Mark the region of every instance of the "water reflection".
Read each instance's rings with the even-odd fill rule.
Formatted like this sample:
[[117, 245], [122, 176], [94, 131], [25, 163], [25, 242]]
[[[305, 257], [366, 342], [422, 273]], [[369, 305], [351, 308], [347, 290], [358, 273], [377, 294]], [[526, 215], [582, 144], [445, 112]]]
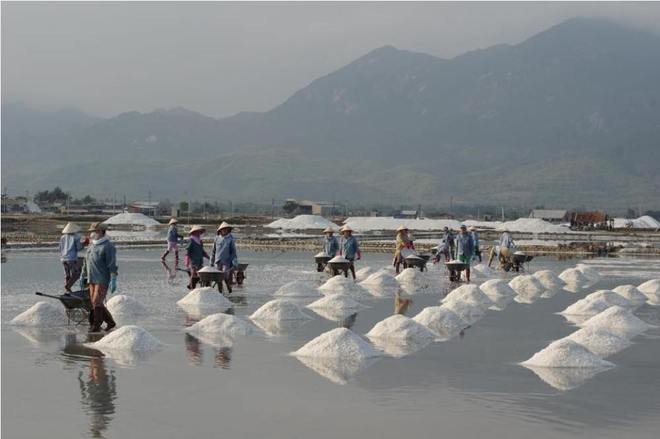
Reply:
[[522, 366], [529, 369], [547, 384], [555, 389], [562, 391], [570, 390], [578, 387], [599, 373], [610, 368], [556, 368], [544, 367]]
[[339, 323], [339, 327], [342, 327], [348, 329], [352, 329], [355, 324], [357, 317], [357, 313], [353, 313], [345, 318]]
[[202, 335], [196, 336], [187, 333], [184, 335], [185, 341], [186, 356], [189, 365], [195, 366], [199, 366], [203, 365], [204, 351], [203, 345], [207, 345], [212, 347], [214, 351], [213, 359], [214, 363], [214, 367], [219, 367], [223, 369], [229, 369], [232, 361], [233, 341], [227, 338], [207, 337]]

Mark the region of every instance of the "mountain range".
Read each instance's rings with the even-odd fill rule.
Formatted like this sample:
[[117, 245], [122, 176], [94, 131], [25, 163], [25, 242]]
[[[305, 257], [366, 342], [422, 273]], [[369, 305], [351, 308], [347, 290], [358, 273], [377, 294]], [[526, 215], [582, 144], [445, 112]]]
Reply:
[[596, 19], [576, 18], [552, 27], [516, 45], [499, 45], [446, 59], [385, 46], [372, 51], [336, 71], [315, 80], [269, 112], [243, 113], [219, 120], [182, 108], [145, 113], [128, 112], [109, 118], [95, 118], [75, 110], [37, 111], [15, 103], [2, 104], [2, 185], [18, 191], [46, 189], [58, 184], [66, 190], [100, 196], [125, 193], [130, 197], [179, 198], [265, 202], [290, 197], [370, 203], [448, 204], [451, 196], [456, 203], [557, 206], [568, 207], [581, 205], [596, 208], [659, 207], [660, 197], [660, 36]]

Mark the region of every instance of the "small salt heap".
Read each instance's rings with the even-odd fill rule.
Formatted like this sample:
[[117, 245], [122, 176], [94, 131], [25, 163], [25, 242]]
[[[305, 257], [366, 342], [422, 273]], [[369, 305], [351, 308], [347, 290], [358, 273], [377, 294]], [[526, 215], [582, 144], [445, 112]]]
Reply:
[[631, 345], [630, 341], [603, 329], [585, 327], [571, 334], [565, 338], [573, 341], [581, 345], [599, 357], [604, 358], [614, 354]]
[[323, 294], [330, 295], [338, 294], [347, 295], [358, 300], [372, 296], [365, 288], [357, 284], [353, 280], [340, 275], [331, 278], [318, 288]]
[[579, 289], [587, 286], [591, 283], [587, 277], [583, 273], [583, 272], [574, 268], [570, 268], [563, 271], [559, 276], [560, 279], [566, 283], [565, 290], [573, 292], [577, 292]]
[[129, 319], [145, 315], [147, 314], [147, 310], [146, 306], [137, 300], [129, 296], [123, 295], [115, 295], [106, 302], [106, 306], [114, 318]]
[[606, 310], [592, 317], [581, 324], [582, 327], [589, 327], [595, 329], [603, 329], [621, 337], [630, 339], [640, 334], [653, 327], [635, 316], [630, 309], [617, 306], [612, 306]]
[[462, 285], [449, 293], [441, 302], [445, 303], [462, 302], [485, 309], [486, 309], [494, 304], [492, 300], [482, 291], [475, 285]]
[[368, 290], [373, 295], [379, 297], [394, 297], [399, 288], [399, 284], [395, 278], [385, 270], [381, 270], [372, 274], [359, 284]]
[[569, 306], [561, 312], [559, 314], [567, 316], [593, 316], [602, 312], [612, 306], [607, 300], [601, 297], [596, 299], [588, 300], [585, 298], [578, 301]]
[[638, 307], [642, 305], [647, 302], [647, 297], [642, 293], [633, 285], [622, 285], [617, 287], [612, 290], [623, 297], [631, 302], [634, 306]]
[[545, 348], [535, 354], [529, 359], [519, 364], [524, 366], [558, 368], [595, 368], [612, 367], [613, 364], [600, 358], [590, 351], [581, 345], [571, 340], [565, 339], [561, 339], [551, 343]]
[[219, 293], [216, 289], [209, 287], [200, 287], [191, 291], [183, 298], [178, 301], [177, 304], [184, 309], [199, 310], [197, 309], [209, 310], [213, 309], [219, 311], [224, 311], [231, 308], [234, 305], [225, 296]]
[[479, 263], [472, 267], [472, 271], [482, 277], [491, 277], [495, 275], [495, 274], [487, 264], [483, 263]]
[[410, 318], [399, 314], [395, 314], [379, 322], [366, 334], [370, 338], [376, 338], [391, 339], [411, 342], [415, 343], [430, 342], [435, 338], [434, 334], [425, 326]]
[[279, 288], [274, 294], [274, 296], [279, 297], [320, 297], [321, 295], [309, 282], [301, 280], [297, 280], [288, 283]]
[[377, 271], [373, 268], [368, 266], [360, 269], [356, 271], [356, 281], [361, 282], [368, 278], [371, 275]]
[[539, 280], [535, 277], [531, 275], [518, 275], [508, 283], [518, 294], [516, 301], [523, 303], [531, 303], [538, 299], [545, 291], [545, 289]]
[[443, 306], [431, 306], [425, 308], [412, 319], [425, 326], [439, 337], [446, 340], [452, 338], [462, 330], [468, 327], [468, 324], [457, 314], [451, 310]]
[[306, 357], [336, 359], [340, 359], [356, 361], [382, 356], [382, 352], [376, 349], [351, 330], [344, 328], [336, 328], [322, 334], [310, 341], [292, 354], [296, 356]]
[[27, 310], [13, 318], [10, 322], [11, 325], [21, 326], [46, 327], [63, 326], [67, 324], [67, 318], [62, 307], [46, 302], [40, 301], [42, 302], [38, 302]]
[[516, 291], [503, 279], [492, 279], [482, 283], [478, 288], [492, 300], [498, 299], [502, 297], [513, 297], [517, 295]]
[[458, 299], [449, 301], [443, 304], [442, 307], [451, 311], [458, 315], [463, 321], [470, 325], [475, 323], [485, 316], [484, 307]]
[[250, 335], [255, 329], [247, 322], [233, 315], [221, 313], [217, 313], [208, 316], [196, 323], [186, 329], [186, 332], [197, 334], [203, 334], [216, 335], [233, 338], [231, 337]]
[[591, 301], [603, 299], [611, 306], [617, 305], [618, 306], [630, 308], [635, 308], [635, 305], [627, 299], [622, 296], [614, 291], [610, 290], [599, 290], [586, 296], [583, 300]]
[[652, 279], [641, 284], [636, 288], [646, 296], [648, 300], [647, 303], [655, 306], [660, 305], [660, 279]]
[[366, 307], [346, 295], [328, 295], [306, 306], [311, 309], [320, 316], [332, 321], [339, 321], [356, 312]]
[[250, 317], [253, 320], [274, 320], [278, 321], [289, 320], [300, 320], [311, 319], [311, 317], [304, 313], [296, 303], [287, 299], [276, 299], [268, 302], [263, 305], [253, 313]]
[[93, 343], [85, 343], [84, 346], [101, 351], [107, 356], [122, 364], [134, 364], [138, 359], [143, 359], [150, 354], [159, 350], [163, 347], [162, 343], [147, 331], [139, 326], [129, 325], [119, 328], [106, 335], [100, 340]]
[[593, 284], [599, 281], [601, 277], [598, 271], [587, 265], [583, 264], [578, 264], [575, 268], [584, 274], [591, 284]]
[[401, 286], [403, 290], [410, 294], [414, 294], [428, 290], [431, 284], [429, 278], [422, 272], [413, 268], [406, 268], [395, 278]]
[[562, 288], [566, 283], [556, 275], [553, 271], [549, 270], [541, 270], [534, 273], [533, 276], [538, 279], [543, 286], [546, 290], [558, 290]]

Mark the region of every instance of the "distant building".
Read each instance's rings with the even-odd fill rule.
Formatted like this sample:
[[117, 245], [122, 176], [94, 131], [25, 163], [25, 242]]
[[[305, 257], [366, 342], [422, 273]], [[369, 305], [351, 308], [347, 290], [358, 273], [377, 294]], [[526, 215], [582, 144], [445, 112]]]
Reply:
[[416, 210], [402, 210], [396, 214], [395, 213], [394, 218], [401, 219], [416, 219], [418, 216], [418, 211]]
[[297, 209], [300, 214], [304, 214], [324, 216], [332, 216], [334, 213], [334, 204], [326, 202], [318, 202], [307, 200], [302, 201], [298, 202], [298, 209]]
[[531, 211], [529, 218], [534, 218], [541, 219], [553, 223], [560, 223], [568, 221], [568, 216], [566, 210], [555, 210], [539, 209], [535, 209]]
[[155, 216], [159, 214], [159, 202], [145, 201], [134, 201], [129, 205], [127, 210], [131, 213], [141, 213], [145, 215], [151, 216]]

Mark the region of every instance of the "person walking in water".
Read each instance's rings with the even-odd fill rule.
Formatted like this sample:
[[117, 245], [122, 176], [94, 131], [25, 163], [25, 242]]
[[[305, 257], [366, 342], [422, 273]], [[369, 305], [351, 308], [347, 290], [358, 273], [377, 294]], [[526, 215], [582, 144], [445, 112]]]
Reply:
[[87, 281], [89, 285], [92, 314], [90, 332], [100, 332], [103, 321], [107, 323], [106, 327], [106, 331], [113, 329], [116, 325], [110, 312], [104, 304], [108, 288], [112, 294], [116, 291], [117, 285], [118, 268], [116, 262], [116, 249], [114, 245], [106, 234], [107, 226], [102, 223], [93, 223], [89, 229], [91, 243], [87, 251], [86, 258], [86, 267]]
[[70, 222], [63, 228], [59, 244], [60, 260], [63, 264], [65, 275], [65, 281], [64, 288], [67, 292], [71, 293], [71, 288], [80, 277], [81, 273], [82, 265], [78, 260], [78, 254], [83, 248], [83, 243], [79, 232], [81, 231], [80, 227], [74, 223]]
[[482, 258], [481, 253], [479, 246], [479, 235], [478, 235], [476, 227], [472, 226], [468, 229], [472, 237], [474, 245], [474, 254], [477, 259], [478, 257], [478, 259], [480, 263], [482, 262]]
[[503, 233], [501, 234], [498, 246], [494, 247], [491, 251], [489, 258], [488, 265], [490, 267], [493, 259], [497, 255], [500, 263], [500, 267], [504, 264], [509, 257], [514, 253], [515, 244], [512, 238], [507, 229], [504, 229]]
[[354, 260], [361, 260], [361, 253], [358, 242], [352, 234], [353, 230], [348, 226], [343, 226], [340, 230], [342, 237], [340, 244], [340, 255], [342, 256], [350, 262], [349, 268], [354, 280], [356, 279]]
[[175, 255], [175, 265], [177, 265], [179, 261], [179, 252], [178, 243], [180, 236], [177, 229], [178, 220], [176, 218], [172, 218], [169, 222], [169, 225], [167, 233], [167, 248], [164, 254], [162, 255], [161, 260], [165, 261], [170, 251], [173, 251]]
[[468, 233], [465, 225], [461, 225], [459, 234], [456, 237], [456, 248], [457, 260], [468, 265], [465, 271], [467, 282], [470, 282], [470, 265], [474, 252], [474, 244], [472, 236]]
[[224, 222], [217, 228], [217, 236], [215, 237], [210, 260], [212, 266], [223, 272], [223, 279], [227, 287], [228, 293], [232, 292], [231, 282], [232, 270], [238, 267], [238, 262], [235, 241], [233, 235], [231, 234], [232, 228], [228, 223]]
[[449, 254], [451, 259], [455, 258], [455, 237], [452, 231], [446, 226], [445, 225], [444, 230], [443, 241], [445, 242], [448, 248]]
[[338, 240], [334, 235], [334, 231], [330, 226], [323, 231], [324, 235], [323, 242], [323, 250], [326, 255], [331, 258], [335, 257], [339, 249], [339, 244]]
[[410, 239], [409, 232], [408, 228], [404, 226], [400, 226], [396, 231], [397, 233], [396, 238], [394, 259], [393, 260], [393, 264], [395, 268], [396, 273], [399, 274], [401, 265], [404, 259], [402, 252], [405, 249], [415, 249], [412, 240]]
[[190, 239], [186, 248], [185, 265], [189, 270], [190, 281], [187, 287], [191, 290], [195, 288], [199, 280], [198, 270], [202, 268], [204, 264], [204, 258], [210, 258], [204, 249], [201, 237], [204, 232], [206, 231], [204, 227], [197, 225], [193, 225], [189, 233]]

